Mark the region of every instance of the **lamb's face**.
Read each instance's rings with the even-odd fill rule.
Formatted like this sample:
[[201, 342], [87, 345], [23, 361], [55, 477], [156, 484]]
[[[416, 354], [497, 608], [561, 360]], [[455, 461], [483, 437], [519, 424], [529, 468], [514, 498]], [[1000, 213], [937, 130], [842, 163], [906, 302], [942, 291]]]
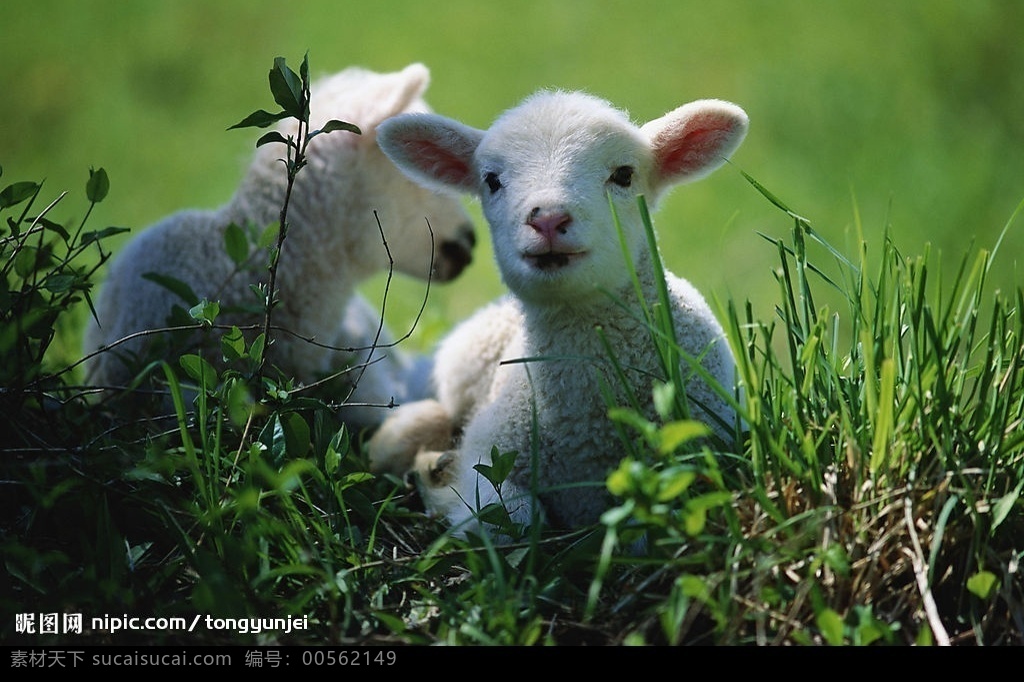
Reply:
[[506, 285], [519, 296], [534, 303], [577, 304], [608, 291], [617, 292], [629, 283], [629, 276], [609, 202], [613, 203], [633, 259], [641, 257], [645, 244], [636, 201], [637, 194], [650, 195], [651, 152], [647, 141], [623, 114], [588, 96], [577, 93], [548, 93], [531, 98], [519, 108], [509, 111], [492, 126], [477, 148], [474, 160], [483, 210], [492, 231], [495, 254]]
[[386, 101], [397, 96], [392, 105], [358, 115], [362, 130], [359, 185], [366, 204], [373, 207], [387, 241], [388, 250], [380, 249], [379, 236], [372, 239], [377, 244], [373, 254], [379, 261], [376, 266], [381, 270], [389, 268], [388, 255], [393, 259], [395, 270], [419, 278], [445, 282], [455, 279], [471, 261], [476, 239], [473, 223], [457, 197], [427, 188], [409, 178], [383, 152], [377, 142], [377, 128], [383, 120], [402, 114], [431, 112], [430, 108], [421, 95], [426, 86], [426, 70], [419, 65], [412, 65], [401, 72], [374, 76], [371, 84], [365, 84], [360, 99]]
[[603, 101], [581, 93], [539, 93], [502, 116], [487, 132], [447, 118], [428, 114], [400, 115], [382, 123], [378, 131], [381, 148], [407, 175], [428, 187], [479, 195], [491, 229], [495, 253], [506, 285], [518, 296], [541, 305], [549, 302], [576, 305], [605, 291], [618, 292], [630, 279], [608, 200], [615, 206], [630, 257], [640, 262], [647, 254], [636, 197], [642, 193], [652, 209], [659, 195], [671, 185], [698, 179], [718, 168], [739, 145], [747, 131], [747, 115], [736, 105], [716, 100], [700, 100], [688, 103], [638, 129], [621, 113]]
[[[431, 111], [423, 97], [429, 81], [429, 72], [422, 64], [412, 64], [398, 72], [380, 74], [353, 67], [316, 83], [311, 104], [311, 126], [316, 129], [333, 117], [354, 123], [361, 129], [362, 135], [336, 132], [313, 139], [309, 165], [299, 176], [317, 195], [317, 203], [328, 207], [326, 220], [333, 223], [347, 241], [345, 252], [351, 255], [350, 263], [366, 274], [388, 269], [392, 264], [399, 272], [424, 279], [451, 281], [470, 263], [476, 239], [471, 219], [457, 197], [427, 189], [401, 172], [382, 152], [377, 142], [377, 129], [384, 120], [403, 114]], [[389, 248], [384, 249], [375, 221], [379, 221]]]
[[[363, 166], [365, 174], [374, 176], [372, 180], [365, 183], [365, 187], [377, 196], [369, 198], [369, 205], [374, 206], [387, 240], [388, 248], [397, 270], [410, 276], [444, 282], [456, 278], [471, 261], [476, 239], [474, 227], [470, 218], [457, 197], [428, 189], [408, 178], [374, 144], [366, 149]], [[376, 254], [383, 259], [388, 255], [381, 249], [377, 249]], [[382, 262], [380, 268], [384, 269], [389, 264]]]

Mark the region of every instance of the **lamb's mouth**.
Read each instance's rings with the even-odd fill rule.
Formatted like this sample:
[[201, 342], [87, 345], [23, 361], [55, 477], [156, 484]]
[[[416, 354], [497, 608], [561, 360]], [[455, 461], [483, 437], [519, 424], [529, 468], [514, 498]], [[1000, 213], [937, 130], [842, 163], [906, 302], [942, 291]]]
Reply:
[[524, 254], [524, 259], [528, 262], [536, 269], [542, 271], [551, 271], [558, 270], [578, 261], [586, 256], [586, 252], [547, 252], [538, 254]]

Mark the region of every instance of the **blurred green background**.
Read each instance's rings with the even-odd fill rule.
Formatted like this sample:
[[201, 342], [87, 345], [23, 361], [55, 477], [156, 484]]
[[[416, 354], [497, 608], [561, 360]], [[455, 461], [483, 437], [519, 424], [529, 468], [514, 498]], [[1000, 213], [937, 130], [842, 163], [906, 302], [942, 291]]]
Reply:
[[[3, 183], [45, 179], [44, 199], [71, 189], [54, 218], [79, 218], [85, 211], [84, 187], [90, 165], [108, 170], [112, 192], [89, 220], [93, 229], [115, 224], [138, 230], [180, 207], [212, 207], [226, 201], [239, 179], [258, 132], [225, 129], [256, 108], [272, 108], [266, 75], [276, 55], [296, 69], [307, 50], [314, 77], [355, 64], [386, 72], [420, 60], [433, 70], [427, 99], [437, 111], [484, 128], [503, 110], [538, 88], [586, 89], [625, 108], [641, 123], [695, 98], [714, 97], [736, 101], [751, 115], [750, 133], [733, 162], [779, 196], [846, 254], [859, 252], [855, 216], [860, 213], [869, 252], [879, 252], [882, 229], [890, 222], [898, 245], [907, 256], [923, 253], [927, 242], [950, 273], [973, 244], [990, 248], [1024, 193], [1024, 3], [1014, 0], [841, 1], [543, 0], [338, 1], [186, 0], [165, 1], [7, 0], [0, 7], [0, 163]], [[758, 233], [786, 238], [792, 223], [753, 190], [735, 167], [726, 167], [706, 179], [668, 195], [655, 219], [668, 265], [712, 298], [751, 301], [760, 316], [770, 318], [777, 253]], [[474, 265], [454, 284], [435, 288], [413, 343], [426, 348], [449, 325], [502, 291], [486, 243]], [[1004, 289], [1021, 284], [1016, 261], [1024, 245], [1024, 224], [1017, 224], [1002, 247], [994, 279]], [[388, 320], [400, 330], [419, 306], [423, 285], [402, 280], [393, 289]], [[376, 297], [382, 279], [366, 287]]]

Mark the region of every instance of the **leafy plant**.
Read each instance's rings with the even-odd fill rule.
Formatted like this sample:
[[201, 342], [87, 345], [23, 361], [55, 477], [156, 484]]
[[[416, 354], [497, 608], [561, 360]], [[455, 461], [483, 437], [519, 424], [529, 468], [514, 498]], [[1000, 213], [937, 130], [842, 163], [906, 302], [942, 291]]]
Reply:
[[[58, 322], [78, 303], [84, 301], [91, 307], [90, 291], [95, 274], [111, 255], [102, 248], [104, 240], [128, 230], [112, 226], [98, 231], [85, 231], [85, 226], [92, 209], [108, 195], [109, 181], [105, 169], [90, 170], [85, 189], [89, 207], [80, 223], [74, 227], [62, 225], [49, 216], [65, 196], [64, 192], [38, 212], [34, 211], [43, 184], [27, 181], [13, 183], [0, 190], [0, 212], [10, 211], [0, 232], [0, 384], [0, 402], [10, 445], [16, 442], [32, 446], [45, 442], [41, 433], [33, 433], [34, 421], [26, 419], [23, 410], [40, 411], [67, 401], [69, 393], [63, 379], [67, 371], [55, 371], [47, 365], [47, 354], [55, 339]], [[86, 263], [93, 250], [98, 251], [98, 258]]]
[[[353, 124], [331, 119], [320, 129], [309, 131], [310, 105], [310, 86], [307, 54], [303, 59], [298, 75], [287, 66], [284, 58], [278, 57], [269, 73], [270, 88], [275, 101], [281, 108], [281, 112], [271, 113], [264, 110], [257, 110], [229, 129], [252, 127], [264, 128], [286, 118], [295, 119], [298, 125], [296, 134], [285, 136], [277, 131], [270, 131], [259, 138], [256, 143], [257, 147], [270, 143], [283, 143], [286, 148], [285, 166], [287, 178], [285, 197], [281, 208], [276, 248], [271, 251], [269, 264], [270, 278], [265, 288], [260, 288], [265, 308], [263, 330], [264, 338], [270, 339], [273, 309], [277, 305], [276, 292], [277, 266], [288, 231], [288, 209], [295, 180], [298, 174], [306, 164], [306, 151], [311, 140], [317, 136], [339, 130], [360, 134], [359, 128]], [[231, 251], [231, 240], [238, 242], [236, 234], [229, 231], [227, 237]], [[260, 360], [258, 374], [262, 375], [265, 358]]]

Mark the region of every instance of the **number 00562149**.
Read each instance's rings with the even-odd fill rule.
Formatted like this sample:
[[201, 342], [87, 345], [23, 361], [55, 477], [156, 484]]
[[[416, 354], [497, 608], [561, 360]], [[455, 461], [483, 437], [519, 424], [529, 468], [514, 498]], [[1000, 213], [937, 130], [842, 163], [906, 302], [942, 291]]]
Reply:
[[359, 650], [311, 649], [302, 651], [302, 661], [303, 665], [346, 666], [387, 666], [394, 665], [398, 659], [395, 650], [368, 649]]

